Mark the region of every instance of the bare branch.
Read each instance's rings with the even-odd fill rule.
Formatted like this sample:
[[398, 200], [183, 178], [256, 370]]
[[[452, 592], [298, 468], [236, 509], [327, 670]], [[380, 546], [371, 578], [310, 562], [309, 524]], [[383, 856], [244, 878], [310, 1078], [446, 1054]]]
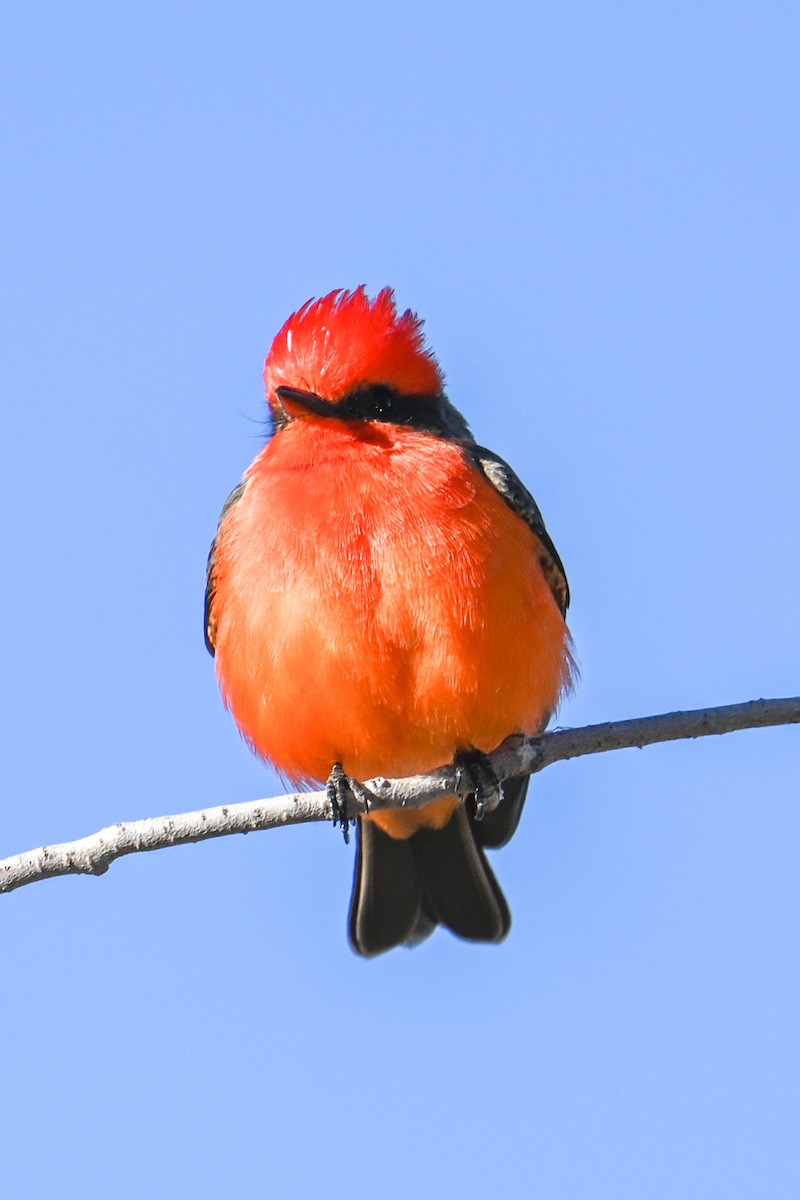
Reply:
[[[128, 854], [170, 847], [237, 833], [247, 833], [280, 826], [333, 819], [330, 805], [324, 791], [228, 805], [181, 814], [116, 824], [77, 841], [47, 846], [0, 861], [0, 893], [44, 879], [69, 874], [103, 874], [114, 860]], [[499, 778], [536, 773], [553, 763], [589, 754], [761, 727], [800, 723], [800, 697], [786, 699], [762, 700], [708, 709], [673, 713], [571, 729], [559, 729], [533, 737], [511, 736], [490, 757]], [[454, 768], [450, 765], [428, 774], [400, 780], [375, 779], [365, 783], [374, 808], [418, 807], [455, 790]]]

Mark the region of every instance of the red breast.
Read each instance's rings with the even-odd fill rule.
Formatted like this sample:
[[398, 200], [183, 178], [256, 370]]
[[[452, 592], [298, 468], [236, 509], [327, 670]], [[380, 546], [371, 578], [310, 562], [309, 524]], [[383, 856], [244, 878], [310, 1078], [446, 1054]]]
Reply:
[[537, 537], [469, 461], [458, 443], [396, 426], [329, 420], [295, 420], [268, 444], [245, 475], [247, 486], [220, 526], [216, 564], [216, 663], [224, 699], [252, 747], [292, 781], [322, 783], [336, 761], [355, 778], [410, 775], [451, 761], [455, 748], [470, 744], [489, 753], [512, 731], [538, 731], [555, 708], [565, 680], [566, 626], [540, 568]]

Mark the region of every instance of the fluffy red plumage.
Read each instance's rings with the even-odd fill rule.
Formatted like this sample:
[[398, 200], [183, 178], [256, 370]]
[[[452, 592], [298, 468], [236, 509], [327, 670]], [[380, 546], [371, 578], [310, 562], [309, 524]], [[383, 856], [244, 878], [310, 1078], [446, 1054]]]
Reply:
[[269, 405], [276, 406], [276, 388], [283, 385], [316, 393], [331, 401], [338, 401], [359, 384], [390, 384], [409, 394], [436, 394], [443, 388], [443, 376], [432, 353], [425, 345], [421, 320], [409, 310], [398, 316], [392, 290], [385, 287], [372, 302], [362, 286], [351, 292], [336, 290], [319, 300], [311, 300], [289, 318], [275, 338], [265, 365], [264, 377]]
[[[323, 782], [337, 763], [352, 778], [415, 774], [452, 761], [458, 751], [492, 751], [509, 733], [543, 729], [569, 681], [572, 662], [564, 615], [568, 594], [561, 564], [531, 496], [504, 462], [475, 445], [463, 420], [443, 395], [443, 376], [423, 337], [421, 321], [409, 310], [398, 316], [390, 288], [370, 301], [363, 287], [307, 303], [282, 326], [266, 360], [265, 381], [277, 431], [254, 461], [223, 514], [209, 563], [208, 634], [225, 703], [255, 751], [295, 782]], [[464, 937], [493, 941], [505, 936], [511, 918], [480, 847], [502, 845], [517, 825], [528, 781], [516, 780], [492, 820], [472, 824], [455, 796], [421, 808], [379, 811], [362, 820], [350, 936], [360, 953], [370, 954], [420, 936], [439, 920]]]

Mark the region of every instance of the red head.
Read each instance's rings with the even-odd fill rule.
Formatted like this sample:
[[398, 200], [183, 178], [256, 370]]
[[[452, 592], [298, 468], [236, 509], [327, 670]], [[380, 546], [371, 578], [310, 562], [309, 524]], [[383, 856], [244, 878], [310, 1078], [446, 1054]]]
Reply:
[[276, 389], [282, 386], [306, 391], [336, 404], [355, 389], [384, 384], [405, 395], [438, 396], [443, 390], [443, 376], [432, 353], [425, 345], [421, 320], [408, 309], [398, 317], [392, 289], [384, 288], [372, 302], [362, 286], [351, 292], [337, 290], [319, 300], [310, 300], [287, 321], [275, 338], [266, 362], [264, 376], [269, 404], [273, 410], [279, 406]]

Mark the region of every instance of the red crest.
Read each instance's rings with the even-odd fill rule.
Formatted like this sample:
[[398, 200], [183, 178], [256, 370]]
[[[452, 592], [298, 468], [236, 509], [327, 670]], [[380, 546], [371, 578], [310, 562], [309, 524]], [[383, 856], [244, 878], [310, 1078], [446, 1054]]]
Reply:
[[432, 352], [425, 344], [421, 320], [410, 309], [398, 316], [392, 289], [384, 288], [372, 302], [362, 286], [353, 291], [337, 290], [318, 300], [311, 300], [289, 318], [275, 338], [265, 364], [264, 376], [269, 404], [276, 405], [275, 388], [284, 385], [312, 392], [330, 401], [338, 401], [357, 387], [370, 384], [386, 384], [405, 394], [436, 395], [443, 389], [443, 376]]

